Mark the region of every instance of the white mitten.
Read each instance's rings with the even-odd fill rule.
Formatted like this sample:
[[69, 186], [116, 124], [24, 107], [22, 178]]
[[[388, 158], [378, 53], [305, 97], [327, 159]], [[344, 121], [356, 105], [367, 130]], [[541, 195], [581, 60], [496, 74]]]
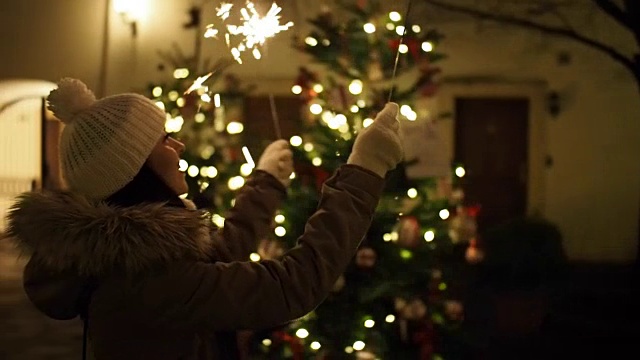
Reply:
[[256, 169], [266, 171], [275, 177], [286, 187], [288, 187], [291, 181], [290, 176], [293, 171], [293, 154], [286, 140], [281, 139], [273, 142], [266, 147], [259, 160]]
[[399, 132], [400, 124], [397, 118], [399, 108], [396, 103], [388, 103], [384, 108], [376, 117], [373, 123], [358, 134], [349, 157], [347, 163], [357, 165], [372, 171], [384, 178], [388, 171], [394, 169], [403, 157], [403, 152]]

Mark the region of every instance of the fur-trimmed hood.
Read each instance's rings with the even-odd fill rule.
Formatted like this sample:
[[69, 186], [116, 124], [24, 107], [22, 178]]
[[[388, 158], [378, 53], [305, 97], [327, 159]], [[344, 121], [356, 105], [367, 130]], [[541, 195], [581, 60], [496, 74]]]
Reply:
[[44, 266], [53, 271], [70, 271], [82, 276], [100, 277], [116, 271], [131, 274], [175, 261], [189, 259], [197, 260], [211, 258], [210, 222], [202, 211], [165, 206], [161, 204], [148, 204], [132, 207], [115, 207], [100, 203], [94, 203], [83, 197], [69, 192], [42, 191], [25, 193], [17, 198], [8, 215], [8, 235], [25, 254], [37, 253], [38, 259]]

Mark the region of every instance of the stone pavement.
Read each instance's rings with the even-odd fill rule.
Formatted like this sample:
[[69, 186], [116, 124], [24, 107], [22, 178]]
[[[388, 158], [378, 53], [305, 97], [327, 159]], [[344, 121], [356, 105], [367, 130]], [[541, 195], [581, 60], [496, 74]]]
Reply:
[[0, 240], [0, 360], [48, 360], [77, 359], [81, 358], [82, 338], [82, 329], [80, 320], [64, 321], [58, 321], [48, 318], [36, 310], [26, 297], [22, 288], [22, 282], [21, 275], [24, 261], [19, 259], [14, 251], [8, 246], [4, 240]]

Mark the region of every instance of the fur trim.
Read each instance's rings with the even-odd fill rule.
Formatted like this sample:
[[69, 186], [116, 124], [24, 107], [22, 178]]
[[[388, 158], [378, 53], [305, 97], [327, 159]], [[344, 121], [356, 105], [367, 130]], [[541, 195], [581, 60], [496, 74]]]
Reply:
[[152, 267], [182, 260], [208, 259], [211, 255], [210, 223], [203, 212], [163, 206], [163, 204], [150, 204], [124, 208], [109, 206], [103, 203], [94, 203], [79, 195], [68, 192], [31, 192], [20, 195], [8, 214], [8, 234], [20, 250], [29, 254], [36, 252], [43, 263], [52, 270], [60, 271], [73, 269], [81, 275], [96, 276], [122, 271], [128, 274], [133, 274]]

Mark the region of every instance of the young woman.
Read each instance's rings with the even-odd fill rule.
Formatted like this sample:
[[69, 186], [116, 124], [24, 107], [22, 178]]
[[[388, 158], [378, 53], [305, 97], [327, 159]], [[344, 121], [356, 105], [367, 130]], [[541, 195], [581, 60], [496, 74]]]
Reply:
[[281, 260], [249, 261], [249, 254], [255, 250], [256, 242], [266, 235], [276, 210], [285, 197], [293, 167], [291, 151], [284, 140], [273, 142], [264, 151], [255, 170], [237, 196], [234, 207], [226, 217], [224, 227], [216, 230], [203, 213], [187, 205], [178, 197], [188, 189], [178, 165], [184, 145], [164, 133], [165, 114], [149, 100], [137, 94], [121, 94], [97, 100], [81, 81], [65, 78], [48, 97], [49, 108], [65, 123], [60, 146], [61, 165], [68, 190], [56, 192], [32, 192], [21, 195], [9, 215], [9, 234], [31, 257], [24, 274], [25, 290], [33, 304], [45, 314], [56, 319], [72, 319], [80, 315], [85, 321], [92, 356], [96, 359], [237, 359], [238, 353], [234, 333], [238, 330], [274, 327], [303, 316], [319, 305], [349, 262], [368, 229], [384, 184], [384, 175], [402, 159], [396, 104], [388, 104], [378, 115], [374, 123], [359, 134], [348, 161], [325, 182], [317, 210], [309, 219], [296, 247], [288, 251]]

